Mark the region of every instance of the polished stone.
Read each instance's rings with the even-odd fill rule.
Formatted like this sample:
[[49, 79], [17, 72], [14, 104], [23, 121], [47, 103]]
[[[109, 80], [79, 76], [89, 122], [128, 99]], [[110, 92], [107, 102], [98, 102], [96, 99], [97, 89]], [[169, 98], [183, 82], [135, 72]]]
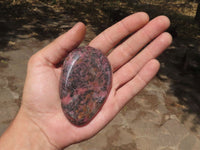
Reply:
[[85, 47], [78, 48], [69, 53], [69, 54], [64, 61], [60, 84], [60, 95], [63, 112], [70, 122], [78, 126], [82, 126], [90, 122], [94, 117], [98, 113], [102, 107], [110, 91], [112, 82], [112, 74], [111, 67], [106, 57], [102, 53], [101, 51], [91, 47], [87, 46]]

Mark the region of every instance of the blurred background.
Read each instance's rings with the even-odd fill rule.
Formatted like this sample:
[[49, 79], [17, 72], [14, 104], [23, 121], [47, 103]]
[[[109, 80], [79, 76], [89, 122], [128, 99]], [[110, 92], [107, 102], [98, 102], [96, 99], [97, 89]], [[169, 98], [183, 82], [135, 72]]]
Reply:
[[70, 150], [76, 149], [81, 150], [90, 149], [94, 149], [102, 150], [107, 149], [112, 150], [154, 150], [158, 149], [167, 150], [187, 150], [200, 149], [200, 48], [200, 0], [0, 0], [0, 133], [1, 135], [14, 117], [20, 106], [23, 86], [26, 74], [26, 64], [31, 55], [46, 45], [58, 36], [68, 30], [77, 22], [81, 21], [87, 25], [87, 35], [82, 45], [85, 45], [98, 34], [108, 27], [125, 17], [136, 12], [141, 11], [147, 12], [151, 19], [159, 15], [166, 15], [171, 21], [171, 27], [167, 30], [173, 37], [173, 44], [158, 58], [161, 64], [161, 68], [158, 74], [149, 85], [130, 102], [110, 124], [95, 137], [82, 143], [69, 147]]

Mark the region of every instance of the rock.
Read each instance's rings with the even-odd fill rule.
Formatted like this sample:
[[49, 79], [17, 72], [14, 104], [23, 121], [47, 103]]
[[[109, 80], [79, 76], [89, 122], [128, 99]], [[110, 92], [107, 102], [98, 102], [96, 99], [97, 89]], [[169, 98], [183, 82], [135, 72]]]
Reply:
[[101, 51], [88, 46], [85, 47], [77, 48], [70, 53], [66, 58], [63, 65], [63, 69], [61, 77], [60, 86], [60, 96], [61, 100], [62, 108], [66, 117], [67, 117], [70, 122], [77, 126], [82, 126], [90, 122], [102, 107], [108, 95], [111, 88], [112, 76], [111, 67], [107, 59], [101, 52]]

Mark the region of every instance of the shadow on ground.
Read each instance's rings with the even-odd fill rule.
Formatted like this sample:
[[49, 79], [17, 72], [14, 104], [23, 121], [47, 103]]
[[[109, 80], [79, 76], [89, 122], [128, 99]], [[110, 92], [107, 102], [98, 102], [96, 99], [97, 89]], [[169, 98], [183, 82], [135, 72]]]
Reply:
[[1, 36], [0, 43], [0, 51], [9, 50], [9, 47], [11, 47], [15, 44], [12, 42], [16, 39], [22, 39], [29, 38], [33, 37], [40, 40], [50, 39], [54, 39], [55, 38], [62, 32], [67, 30], [72, 27], [70, 26], [65, 26], [59, 22], [63, 19], [68, 19], [68, 21], [70, 17], [61, 13], [60, 11], [56, 11], [56, 9], [52, 6], [39, 2], [41, 3], [33, 2], [32, 3], [26, 2], [21, 2], [18, 4], [13, 4], [12, 1], [8, 1], [10, 0], [6, 1], [0, 2], [0, 38]]
[[[166, 75], [171, 81], [171, 88], [168, 92], [175, 95], [179, 100], [179, 106], [183, 106], [178, 108], [185, 112], [181, 118], [182, 123], [183, 123], [188, 119], [188, 115], [186, 114], [195, 114], [196, 117], [192, 120], [194, 126], [190, 129], [196, 132], [196, 128], [200, 123], [200, 69], [200, 40], [199, 42], [194, 40], [181, 40], [175, 39], [171, 47], [160, 56], [159, 59], [161, 63], [161, 67], [160, 71], [158, 75], [162, 81], [166, 79], [162, 79], [162, 75]], [[174, 103], [170, 103], [168, 107], [176, 107]]]

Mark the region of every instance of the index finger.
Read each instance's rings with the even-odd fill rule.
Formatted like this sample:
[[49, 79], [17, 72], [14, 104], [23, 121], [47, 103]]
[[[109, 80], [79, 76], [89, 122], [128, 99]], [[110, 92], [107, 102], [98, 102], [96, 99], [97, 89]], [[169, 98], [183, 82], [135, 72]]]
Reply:
[[101, 33], [89, 43], [89, 46], [99, 49], [105, 54], [106, 53], [121, 41], [122, 39], [143, 27], [149, 21], [149, 17], [146, 13], [142, 12], [138, 12], [127, 17], [110, 27], [105, 30]]

